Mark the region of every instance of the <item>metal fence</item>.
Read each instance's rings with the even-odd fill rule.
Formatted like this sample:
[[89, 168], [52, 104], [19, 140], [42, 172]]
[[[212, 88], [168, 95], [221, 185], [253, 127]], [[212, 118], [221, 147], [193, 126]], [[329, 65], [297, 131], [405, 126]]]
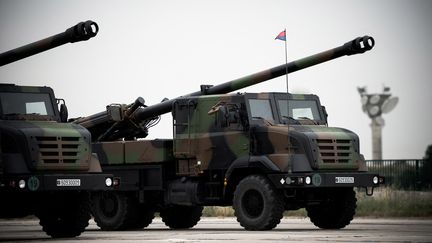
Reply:
[[367, 160], [366, 163], [368, 168], [370, 172], [378, 172], [381, 176], [385, 176], [386, 186], [390, 186], [402, 189], [431, 189], [431, 179], [432, 175], [430, 162], [429, 164], [427, 160]]

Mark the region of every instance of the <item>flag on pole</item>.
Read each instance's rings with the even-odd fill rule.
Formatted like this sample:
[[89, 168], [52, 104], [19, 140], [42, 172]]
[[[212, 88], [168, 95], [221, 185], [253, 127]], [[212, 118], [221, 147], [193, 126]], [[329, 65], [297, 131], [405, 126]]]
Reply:
[[286, 41], [286, 30], [285, 30], [281, 32], [276, 36], [275, 40], [278, 39], [284, 41]]

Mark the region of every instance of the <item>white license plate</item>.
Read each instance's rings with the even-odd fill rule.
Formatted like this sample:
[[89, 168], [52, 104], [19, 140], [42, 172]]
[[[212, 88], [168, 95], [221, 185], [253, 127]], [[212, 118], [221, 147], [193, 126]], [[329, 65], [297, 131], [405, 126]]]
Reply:
[[57, 186], [60, 187], [79, 187], [81, 183], [80, 179], [57, 179]]
[[354, 182], [354, 177], [335, 177], [335, 183], [338, 184], [353, 184]]

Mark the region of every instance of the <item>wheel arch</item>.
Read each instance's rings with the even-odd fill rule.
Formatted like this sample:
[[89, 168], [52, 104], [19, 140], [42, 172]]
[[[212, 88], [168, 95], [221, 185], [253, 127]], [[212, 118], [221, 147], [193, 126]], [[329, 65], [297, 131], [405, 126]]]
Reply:
[[236, 160], [232, 163], [228, 169], [225, 174], [225, 179], [226, 185], [223, 192], [225, 200], [228, 202], [232, 202], [234, 192], [239, 182], [246, 177], [253, 174], [265, 175], [269, 173], [280, 172], [280, 170], [268, 157], [264, 156], [245, 156]]

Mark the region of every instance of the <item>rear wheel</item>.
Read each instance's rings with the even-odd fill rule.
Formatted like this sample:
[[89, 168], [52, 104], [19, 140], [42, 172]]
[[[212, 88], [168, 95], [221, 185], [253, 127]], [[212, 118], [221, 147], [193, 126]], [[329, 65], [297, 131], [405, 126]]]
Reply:
[[160, 215], [165, 225], [173, 229], [184, 229], [191, 228], [197, 224], [200, 220], [202, 214], [203, 206], [188, 206], [174, 205], [163, 208], [160, 212]]
[[152, 222], [154, 218], [155, 212], [154, 208], [146, 204], [140, 204], [138, 207], [138, 211], [137, 216], [134, 222], [131, 223], [130, 228], [131, 229], [142, 229], [150, 225]]
[[238, 184], [234, 194], [233, 205], [238, 222], [247, 230], [270, 230], [277, 226], [283, 216], [284, 206], [282, 198], [265, 177], [258, 175], [252, 175], [245, 178]]
[[109, 231], [116, 230], [122, 230], [135, 229], [139, 226], [137, 224], [138, 216], [138, 203], [134, 197], [125, 193], [117, 192], [100, 192], [92, 194], [92, 210], [95, 221], [99, 227], [103, 230]]
[[47, 196], [40, 200], [35, 214], [40, 220], [40, 224], [45, 232], [53, 238], [62, 238], [79, 236], [85, 229], [88, 225], [88, 222], [91, 217], [90, 210], [90, 201], [87, 193], [79, 193], [81, 194], [69, 193], [71, 194], [53, 195]]
[[339, 229], [343, 228], [348, 225], [349, 225], [355, 214], [356, 206], [356, 198], [355, 193], [352, 188], [347, 189], [342, 189], [332, 190], [327, 193], [327, 199], [323, 202], [318, 205], [308, 206], [306, 208], [309, 217], [312, 223], [318, 227], [324, 229]]

